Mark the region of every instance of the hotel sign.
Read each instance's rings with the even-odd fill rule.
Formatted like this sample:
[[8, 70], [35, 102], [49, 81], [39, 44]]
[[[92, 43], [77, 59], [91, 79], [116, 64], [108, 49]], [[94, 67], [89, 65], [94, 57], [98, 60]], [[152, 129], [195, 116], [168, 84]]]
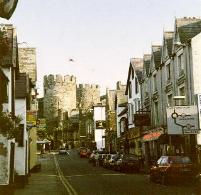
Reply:
[[150, 118], [150, 114], [148, 113], [137, 113], [139, 114], [134, 114], [134, 122], [135, 126], [150, 126], [151, 122]]

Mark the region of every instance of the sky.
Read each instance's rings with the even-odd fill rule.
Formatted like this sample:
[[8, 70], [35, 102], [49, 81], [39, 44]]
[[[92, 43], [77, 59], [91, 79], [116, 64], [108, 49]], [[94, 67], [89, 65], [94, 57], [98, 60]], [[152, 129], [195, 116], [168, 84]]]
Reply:
[[[115, 89], [117, 80], [122, 82], [122, 84], [126, 84], [130, 58], [141, 57], [146, 53], [150, 53], [151, 44], [162, 44], [162, 39], [163, 31], [169, 30], [173, 31], [175, 17], [201, 17], [201, 0], [99, 0], [18, 0], [18, 5], [12, 17], [8, 20], [0, 18], [0, 23], [6, 23], [13, 24], [17, 29], [18, 42], [27, 42], [26, 46], [35, 47], [37, 54], [37, 70], [38, 78], [37, 85], [41, 96], [43, 89], [43, 76], [50, 74], [74, 75], [77, 79], [77, 83], [99, 84], [101, 87], [101, 94], [105, 93], [105, 88]], [[73, 62], [68, 60], [73, 58]]]

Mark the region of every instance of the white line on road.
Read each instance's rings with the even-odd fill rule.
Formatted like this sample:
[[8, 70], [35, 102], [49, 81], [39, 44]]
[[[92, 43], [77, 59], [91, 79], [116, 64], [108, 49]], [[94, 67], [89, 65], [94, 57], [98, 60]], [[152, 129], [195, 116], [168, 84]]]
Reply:
[[85, 174], [81, 175], [68, 175], [64, 177], [70, 177], [68, 178], [73, 177], [78, 177], [91, 176], [122, 176], [127, 174]]
[[54, 160], [57, 172], [58, 172], [58, 175], [62, 183], [67, 191], [69, 195], [78, 195], [76, 191], [75, 190], [68, 181], [65, 177], [59, 166], [59, 164], [54, 154]]

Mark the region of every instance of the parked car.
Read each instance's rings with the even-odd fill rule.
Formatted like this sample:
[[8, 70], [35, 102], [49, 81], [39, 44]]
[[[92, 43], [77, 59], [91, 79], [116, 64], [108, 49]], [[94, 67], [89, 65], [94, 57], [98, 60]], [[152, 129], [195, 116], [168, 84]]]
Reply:
[[90, 155], [88, 159], [89, 159], [89, 163], [93, 163], [95, 155], [95, 151], [93, 151]]
[[124, 154], [120, 154], [118, 158], [114, 161], [114, 170], [119, 171], [120, 171], [121, 168], [120, 167], [122, 163], [123, 155]]
[[124, 154], [121, 162], [119, 166], [119, 170], [123, 172], [139, 172], [140, 168], [140, 162], [139, 157], [133, 154], [125, 154], [125, 156]]
[[103, 167], [108, 168], [110, 167], [110, 163], [114, 157], [114, 156], [118, 154], [106, 154], [106, 155], [103, 162]]
[[88, 153], [87, 148], [80, 148], [80, 154], [79, 152], [80, 158], [87, 158], [88, 157]]
[[186, 181], [190, 182], [188, 181], [196, 182], [196, 175], [198, 174], [198, 170], [196, 165], [192, 163], [192, 162], [188, 156], [161, 156], [154, 166], [153, 165], [150, 171], [150, 180], [155, 182], [159, 182], [163, 184], [168, 184], [172, 182], [178, 183], [180, 181], [184, 182]]
[[104, 159], [107, 157], [107, 154], [99, 154], [99, 166], [103, 166]]
[[115, 163], [120, 157], [120, 155], [116, 154], [112, 155], [111, 156], [111, 157], [108, 162], [108, 168], [113, 169], [115, 169]]
[[67, 148], [60, 148], [59, 150], [59, 154], [68, 154], [69, 156], [69, 152], [65, 149]]

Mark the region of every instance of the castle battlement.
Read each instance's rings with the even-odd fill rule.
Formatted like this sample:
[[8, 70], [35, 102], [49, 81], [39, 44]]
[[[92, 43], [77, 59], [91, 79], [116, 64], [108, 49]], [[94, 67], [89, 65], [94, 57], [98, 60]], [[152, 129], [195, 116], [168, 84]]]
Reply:
[[83, 90], [86, 89], [84, 90], [96, 89], [100, 89], [100, 86], [95, 84], [80, 84], [79, 83], [78, 88]]
[[49, 88], [51, 86], [60, 86], [58, 85], [62, 86], [70, 84], [74, 84], [72, 85], [76, 84], [76, 77], [72, 75], [67, 75], [63, 76], [59, 74], [55, 75], [49, 74], [51, 75], [45, 75], [44, 78], [44, 86], [45, 88]]

